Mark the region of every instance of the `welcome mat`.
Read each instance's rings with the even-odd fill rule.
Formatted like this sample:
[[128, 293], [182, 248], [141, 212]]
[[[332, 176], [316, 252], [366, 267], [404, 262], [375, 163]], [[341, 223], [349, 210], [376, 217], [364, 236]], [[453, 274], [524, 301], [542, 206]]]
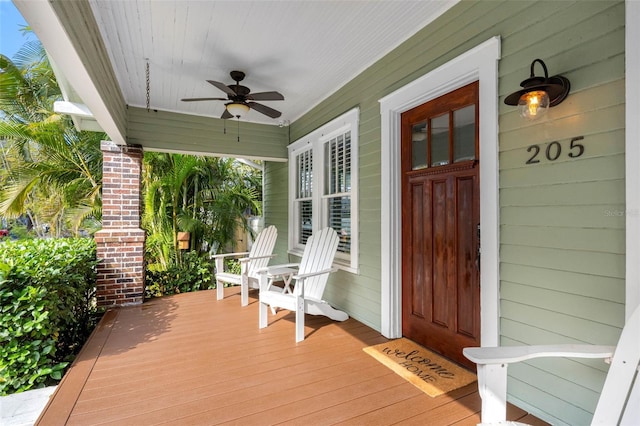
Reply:
[[377, 345], [363, 348], [365, 352], [433, 398], [464, 386], [477, 380], [476, 375], [432, 352], [406, 338], [401, 338]]

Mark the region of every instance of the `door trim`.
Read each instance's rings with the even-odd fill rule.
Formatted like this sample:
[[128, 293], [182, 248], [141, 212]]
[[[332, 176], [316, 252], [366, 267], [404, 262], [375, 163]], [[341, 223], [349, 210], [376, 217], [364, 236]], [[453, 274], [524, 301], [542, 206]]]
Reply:
[[637, 119], [640, 109], [640, 82], [635, 77], [640, 69], [640, 53], [637, 48], [630, 48], [630, 46], [637, 46], [640, 41], [640, 2], [626, 1], [625, 52], [626, 57], [625, 66], [626, 113], [625, 124], [625, 160], [626, 164], [625, 173], [626, 209], [626, 318], [640, 305], [640, 188], [640, 170], [636, 167], [640, 159], [640, 146], [638, 142], [640, 135], [640, 123]]
[[400, 144], [401, 136], [401, 113], [474, 81], [479, 80], [480, 132], [480, 204], [481, 242], [482, 251], [480, 276], [481, 290], [481, 341], [483, 346], [497, 346], [499, 342], [499, 250], [498, 135], [498, 61], [500, 57], [500, 36], [495, 36], [412, 82], [379, 100], [381, 111], [381, 295], [381, 333], [387, 338], [397, 338], [402, 336], [402, 311], [401, 188]]

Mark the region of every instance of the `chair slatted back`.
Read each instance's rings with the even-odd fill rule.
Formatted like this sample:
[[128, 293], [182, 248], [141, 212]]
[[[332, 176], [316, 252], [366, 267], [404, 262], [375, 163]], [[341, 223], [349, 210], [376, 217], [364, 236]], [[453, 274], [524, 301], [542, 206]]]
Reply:
[[[325, 228], [314, 233], [307, 241], [299, 267], [299, 273], [304, 274], [331, 268], [337, 251], [339, 240], [337, 233], [331, 228]], [[329, 276], [329, 272], [321, 275], [307, 278], [304, 285], [305, 298], [322, 299], [324, 291]]]
[[[257, 237], [250, 250], [249, 257], [257, 257], [268, 256], [272, 254], [274, 249], [277, 238], [277, 230], [275, 226], [271, 225], [260, 232]], [[259, 259], [255, 259], [248, 262], [247, 269], [248, 276], [250, 277], [259, 278], [255, 271], [268, 265], [270, 258], [264, 257]]]
[[636, 425], [640, 422], [640, 381], [638, 369], [640, 365], [640, 307], [638, 307], [627, 321], [618, 342], [592, 422], [593, 425], [631, 424]]

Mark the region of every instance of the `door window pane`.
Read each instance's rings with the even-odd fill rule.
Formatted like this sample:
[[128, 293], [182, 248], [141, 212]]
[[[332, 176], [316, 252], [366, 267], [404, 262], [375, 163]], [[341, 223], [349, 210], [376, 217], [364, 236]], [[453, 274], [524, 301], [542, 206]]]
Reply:
[[427, 126], [425, 121], [412, 126], [412, 169], [415, 170], [428, 167], [427, 150], [427, 132], [426, 134]]
[[437, 166], [449, 164], [449, 114], [445, 114], [431, 119], [431, 127], [430, 131], [431, 139], [431, 166]]
[[472, 160], [476, 158], [475, 145], [475, 128], [475, 105], [470, 105], [468, 106], [453, 112], [454, 130], [453, 129], [454, 141], [454, 162]]

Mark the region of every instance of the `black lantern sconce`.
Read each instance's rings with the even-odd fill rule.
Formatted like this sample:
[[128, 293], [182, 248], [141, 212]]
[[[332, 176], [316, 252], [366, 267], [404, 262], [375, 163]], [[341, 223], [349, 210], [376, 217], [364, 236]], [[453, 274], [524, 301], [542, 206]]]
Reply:
[[[570, 83], [568, 79], [559, 75], [549, 77], [546, 65], [541, 59], [535, 59], [531, 64], [530, 78], [525, 80], [519, 85], [523, 88], [505, 97], [504, 103], [508, 105], [517, 105], [521, 116], [526, 119], [531, 120], [535, 120], [545, 115], [549, 107], [555, 106], [561, 103], [567, 96], [570, 90]], [[544, 69], [544, 77], [535, 76], [534, 71], [534, 66], [537, 61]]]

